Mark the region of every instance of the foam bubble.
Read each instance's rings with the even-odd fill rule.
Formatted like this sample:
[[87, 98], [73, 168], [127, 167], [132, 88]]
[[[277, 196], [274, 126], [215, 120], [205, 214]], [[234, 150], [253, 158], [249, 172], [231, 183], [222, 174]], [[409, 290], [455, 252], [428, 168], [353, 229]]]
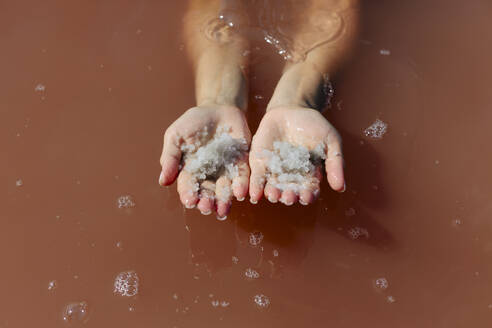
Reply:
[[40, 83], [39, 83], [35, 86], [34, 90], [37, 92], [44, 92], [46, 89], [45, 85], [44, 85]]
[[264, 236], [262, 232], [258, 231], [254, 231], [249, 234], [249, 244], [252, 246], [256, 246], [260, 245], [263, 240]]
[[21, 180], [20, 178], [16, 180], [16, 186], [19, 187], [23, 186], [23, 183], [22, 178]]
[[391, 53], [391, 51], [387, 49], [380, 49], [380, 54], [382, 55], [389, 56]]
[[386, 278], [382, 277], [374, 280], [374, 284], [375, 288], [382, 290], [386, 290], [389, 286], [389, 284]]
[[87, 301], [80, 301], [78, 302], [73, 302], [66, 305], [63, 310], [62, 317], [63, 321], [69, 324], [84, 324], [88, 321], [89, 317], [89, 312], [88, 314], [89, 309]]
[[133, 197], [130, 195], [121, 195], [117, 200], [117, 204], [118, 208], [132, 208], [136, 206], [136, 204]]
[[394, 296], [389, 295], [386, 299], [388, 303], [392, 303], [396, 302], [396, 300]]
[[139, 278], [136, 272], [131, 270], [132, 271], [125, 271], [118, 274], [115, 279], [114, 284], [114, 293], [120, 296], [131, 297], [137, 295], [139, 287]]
[[244, 275], [247, 277], [245, 278], [252, 280], [257, 279], [261, 276], [260, 275], [256, 270], [251, 268], [247, 268], [244, 273]]
[[278, 257], [279, 255], [279, 254], [278, 250], [274, 249], [276, 250], [272, 250], [274, 251], [272, 252], [274, 257]]
[[379, 119], [376, 119], [374, 123], [364, 130], [365, 135], [374, 139], [381, 139], [383, 136], [387, 131], [387, 127], [388, 127], [387, 123], [384, 122]]
[[228, 307], [230, 304], [230, 302], [224, 300], [220, 302], [220, 306], [224, 308]]
[[53, 280], [49, 282], [48, 285], [48, 290], [51, 291], [52, 291], [57, 288], [57, 281], [55, 280]]
[[257, 294], [259, 295], [255, 295], [253, 300], [257, 307], [261, 309], [267, 309], [270, 305], [270, 299], [266, 296], [262, 294]]
[[220, 304], [219, 300], [212, 300], [211, 303], [212, 306], [216, 308], [216, 306], [217, 308]]
[[239, 260], [240, 259], [236, 256], [232, 256], [232, 263], [234, 264], [238, 264]]

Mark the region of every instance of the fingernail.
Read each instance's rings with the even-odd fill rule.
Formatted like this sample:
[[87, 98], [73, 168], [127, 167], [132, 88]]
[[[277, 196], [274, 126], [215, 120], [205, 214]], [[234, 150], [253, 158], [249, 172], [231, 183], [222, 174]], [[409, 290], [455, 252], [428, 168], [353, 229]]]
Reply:
[[192, 204], [192, 205], [185, 204], [185, 208], [190, 209], [194, 209], [196, 206], [196, 204]]
[[284, 199], [282, 198], [281, 197], [280, 202], [287, 206], [289, 206], [293, 205], [293, 202], [288, 202]]
[[303, 201], [302, 199], [299, 199], [299, 202], [300, 204], [305, 206], [309, 204], [308, 203]]
[[225, 221], [227, 219], [227, 215], [226, 215], [222, 217], [221, 217], [217, 215], [216, 219], [220, 221]]
[[344, 185], [343, 188], [340, 192], [342, 193], [346, 191], [346, 184], [344, 181]]
[[163, 185], [164, 175], [164, 174], [161, 170], [160, 174], [159, 179], [158, 181], [160, 185]]
[[205, 211], [201, 211], [201, 214], [204, 215], [209, 215], [213, 212], [211, 210], [207, 211], [203, 212]]
[[237, 198], [238, 201], [244, 201], [245, 199], [245, 197], [240, 197], [242, 198]]
[[278, 201], [279, 200], [274, 198], [270, 196], [269, 195], [268, 200], [272, 203], [277, 203]]
[[250, 203], [255, 204], [259, 203], [258, 202], [258, 200], [253, 200], [251, 197], [250, 199]]

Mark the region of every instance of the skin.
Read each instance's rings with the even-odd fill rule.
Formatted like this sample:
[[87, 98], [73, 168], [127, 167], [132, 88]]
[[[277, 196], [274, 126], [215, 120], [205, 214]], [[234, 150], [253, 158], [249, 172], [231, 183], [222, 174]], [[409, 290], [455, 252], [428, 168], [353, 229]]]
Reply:
[[[225, 4], [233, 4], [236, 12], [244, 10], [241, 1], [191, 0], [185, 20], [185, 36], [188, 52], [194, 67], [197, 106], [188, 110], [171, 125], [165, 132], [163, 149], [160, 162], [162, 167], [159, 183], [165, 186], [170, 185], [176, 180], [181, 202], [188, 208], [196, 207], [204, 214], [210, 214], [214, 209], [219, 217], [226, 216], [231, 206], [231, 197], [222, 191], [232, 188], [232, 194], [240, 201], [249, 193], [251, 203], [257, 203], [264, 195], [272, 202], [281, 202], [289, 206], [298, 201], [304, 205], [311, 204], [319, 194], [320, 182], [323, 177], [321, 164], [306, 177], [308, 181], [297, 195], [293, 190], [279, 190], [271, 185], [276, 181], [268, 174], [265, 161], [259, 155], [263, 149], [272, 149], [274, 141], [286, 141], [296, 145], [301, 145], [311, 150], [321, 143], [326, 156], [324, 167], [330, 187], [340, 192], [345, 190], [341, 139], [335, 128], [320, 113], [324, 106], [323, 85], [327, 74], [334, 74], [348, 52], [357, 28], [357, 0], [312, 0], [311, 4], [299, 18], [298, 29], [293, 39], [294, 45], [304, 48], [316, 38], [312, 25], [307, 23], [310, 17], [317, 17], [317, 21], [336, 22], [329, 26], [335, 32], [332, 40], [309, 51], [303, 61], [295, 63], [287, 63], [253, 140], [244, 115], [247, 108], [247, 56], [242, 55], [248, 48], [248, 42], [239, 34], [231, 34], [226, 26], [212, 25], [215, 29], [203, 29], [216, 19]], [[212, 132], [208, 138], [213, 138], [216, 129], [226, 126], [231, 127], [230, 133], [232, 137], [245, 139], [252, 150], [238, 158], [239, 176], [232, 181], [225, 174], [214, 180], [202, 181], [199, 191], [194, 191], [192, 178], [185, 168], [180, 171], [180, 163], [186, 168], [186, 161], [181, 150], [182, 145], [196, 142], [200, 132], [206, 127]]]

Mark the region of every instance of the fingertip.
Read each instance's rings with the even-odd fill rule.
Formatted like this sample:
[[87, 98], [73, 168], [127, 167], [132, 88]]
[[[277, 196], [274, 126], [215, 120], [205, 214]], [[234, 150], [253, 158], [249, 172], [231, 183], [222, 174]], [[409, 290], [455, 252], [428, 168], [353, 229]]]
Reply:
[[188, 209], [192, 209], [195, 208], [199, 200], [199, 199], [195, 193], [191, 192], [187, 193], [181, 193], [180, 196], [180, 200], [183, 205]]
[[167, 186], [173, 183], [176, 179], [178, 175], [179, 171], [179, 163], [176, 159], [172, 158], [169, 158], [163, 162], [162, 169], [158, 180], [160, 185], [163, 186]]
[[327, 173], [327, 179], [329, 184], [332, 189], [338, 192], [344, 192], [346, 189], [346, 184], [344, 180], [343, 171], [336, 172], [330, 171], [332, 172]]
[[218, 201], [217, 204], [217, 214], [219, 218], [222, 218], [227, 216], [229, 212], [231, 207], [231, 203], [230, 201], [226, 202], [222, 201]]
[[298, 199], [298, 195], [292, 190], [287, 190], [282, 192], [282, 195], [279, 201], [288, 206], [289, 206], [293, 205]]
[[248, 183], [247, 179], [244, 179], [244, 177], [239, 177], [235, 178], [232, 184], [232, 189], [234, 197], [239, 201], [243, 201], [248, 193]]
[[277, 188], [273, 186], [269, 183], [266, 184], [264, 191], [265, 197], [272, 203], [277, 203], [279, 199], [281, 196], [281, 191]]
[[199, 201], [197, 207], [199, 211], [200, 211], [202, 215], [209, 215], [212, 213], [214, 204], [214, 200], [208, 197], [201, 197]]
[[336, 157], [331, 159], [327, 159], [325, 165], [327, 177], [328, 182], [331, 188], [336, 191], [341, 192], [345, 191], [345, 185], [343, 165], [343, 160], [340, 155]]
[[254, 204], [255, 204], [260, 200], [263, 195], [264, 187], [265, 181], [264, 183], [264, 178], [260, 176], [256, 176], [251, 178], [249, 191], [250, 197], [250, 202]]
[[299, 203], [302, 205], [308, 205], [313, 203], [315, 199], [313, 192], [305, 189], [300, 192], [299, 201]]

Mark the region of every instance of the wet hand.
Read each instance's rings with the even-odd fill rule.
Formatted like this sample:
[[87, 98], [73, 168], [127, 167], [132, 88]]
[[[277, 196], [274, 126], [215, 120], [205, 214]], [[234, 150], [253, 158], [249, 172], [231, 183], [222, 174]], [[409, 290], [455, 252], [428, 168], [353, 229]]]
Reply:
[[[332, 189], [341, 192], [345, 190], [345, 184], [343, 170], [343, 160], [341, 148], [341, 138], [336, 130], [318, 111], [298, 106], [279, 106], [268, 111], [263, 118], [257, 131], [252, 140], [250, 155], [250, 162], [251, 174], [249, 191], [252, 203], [256, 203], [263, 195], [273, 203], [280, 201], [289, 206], [297, 201], [305, 205], [313, 203], [320, 191], [320, 182], [323, 176], [322, 171], [322, 161], [312, 162], [312, 170], [298, 172], [294, 175], [288, 173], [280, 175], [272, 171], [271, 159], [265, 156], [265, 150], [272, 152], [275, 142], [285, 142], [295, 147], [311, 154], [318, 153], [325, 159], [324, 164], [328, 182]], [[303, 181], [299, 179], [285, 183], [281, 180], [292, 176], [297, 177], [301, 173]]]
[[171, 185], [177, 178], [177, 188], [181, 201], [185, 207], [190, 208], [196, 207], [205, 215], [210, 214], [215, 209], [219, 217], [225, 217], [229, 212], [233, 195], [239, 200], [244, 200], [248, 190], [250, 172], [248, 162], [248, 151], [251, 139], [251, 135], [246, 120], [242, 111], [236, 107], [217, 105], [208, 105], [189, 109], [166, 130], [164, 137], [164, 143], [160, 161], [162, 169], [159, 179], [159, 184], [164, 186]]

